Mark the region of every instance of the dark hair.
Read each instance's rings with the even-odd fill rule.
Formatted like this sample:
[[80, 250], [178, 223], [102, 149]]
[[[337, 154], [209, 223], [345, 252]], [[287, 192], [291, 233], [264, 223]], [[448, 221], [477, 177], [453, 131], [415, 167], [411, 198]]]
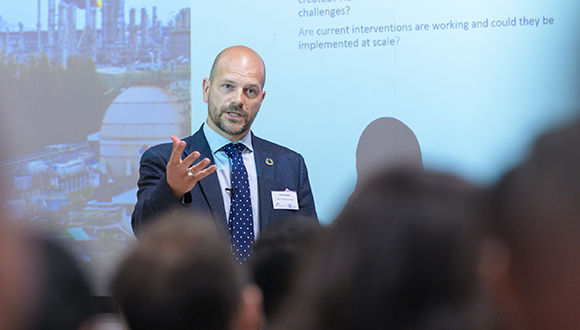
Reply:
[[32, 330], [78, 330], [84, 322], [90, 321], [92, 317], [96, 315], [96, 310], [93, 304], [93, 294], [86, 277], [71, 254], [63, 246], [49, 238], [42, 237], [39, 243], [42, 264], [44, 268], [38, 309], [35, 314]]
[[518, 271], [525, 273], [533, 269], [540, 270], [537, 263], [539, 255], [546, 255], [546, 251], [557, 246], [559, 250], [566, 242], [577, 244], [580, 231], [580, 173], [580, 120], [576, 120], [565, 126], [558, 127], [547, 132], [536, 141], [530, 154], [521, 164], [504, 175], [495, 186], [491, 193], [489, 230], [491, 234], [502, 238], [509, 246], [513, 264]]
[[470, 311], [477, 300], [476, 266], [477, 246], [477, 223], [474, 198], [478, 191], [474, 186], [452, 176], [418, 170], [396, 170], [377, 177], [353, 195], [305, 266], [298, 281], [296, 292], [275, 329], [444, 329], [469, 329], [475, 324]]
[[304, 218], [295, 218], [277, 222], [261, 233], [253, 247], [252, 255], [249, 261], [249, 266], [253, 282], [259, 286], [263, 294], [264, 310], [268, 320], [273, 316], [289, 292], [291, 283], [294, 278], [297, 265], [309, 248], [320, 227], [319, 222]]
[[137, 246], [120, 265], [112, 284], [112, 291], [127, 322], [132, 330], [161, 329], [171, 329], [228, 330], [239, 302], [241, 284], [228, 246], [211, 219], [193, 219], [188, 215], [163, 217], [149, 227], [144, 228]]

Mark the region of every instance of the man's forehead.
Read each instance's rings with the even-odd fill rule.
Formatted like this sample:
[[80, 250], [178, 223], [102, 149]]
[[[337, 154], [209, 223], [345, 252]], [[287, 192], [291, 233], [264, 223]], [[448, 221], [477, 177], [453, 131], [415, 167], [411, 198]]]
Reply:
[[260, 56], [254, 52], [247, 49], [242, 49], [242, 51], [238, 51], [230, 50], [223, 53], [219, 56], [216, 67], [216, 75], [220, 80], [224, 76], [230, 75], [230, 76], [243, 78], [248, 77], [257, 79], [261, 85], [262, 85], [265, 80], [265, 66]]
[[252, 64], [252, 65], [264, 67], [264, 63], [261, 57], [257, 53], [252, 50], [248, 48], [242, 47], [244, 48], [233, 47], [222, 52], [218, 57], [218, 63], [228, 62], [237, 62], [242, 65]]
[[223, 67], [218, 72], [218, 77], [217, 77], [219, 81], [244, 81], [249, 82], [246, 80], [255, 80], [256, 83], [260, 83], [263, 77], [261, 73], [257, 71], [248, 71], [240, 70], [235, 68], [231, 68]]

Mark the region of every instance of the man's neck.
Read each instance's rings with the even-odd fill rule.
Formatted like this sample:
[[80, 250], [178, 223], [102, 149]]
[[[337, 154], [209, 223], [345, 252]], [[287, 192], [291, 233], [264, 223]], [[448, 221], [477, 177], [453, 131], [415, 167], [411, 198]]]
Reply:
[[[211, 150], [213, 154], [220, 149], [226, 144], [232, 142], [211, 128], [211, 126], [204, 122], [203, 130]], [[249, 150], [253, 150], [251, 134], [247, 134], [240, 140], [233, 143], [239, 142], [244, 144]]]

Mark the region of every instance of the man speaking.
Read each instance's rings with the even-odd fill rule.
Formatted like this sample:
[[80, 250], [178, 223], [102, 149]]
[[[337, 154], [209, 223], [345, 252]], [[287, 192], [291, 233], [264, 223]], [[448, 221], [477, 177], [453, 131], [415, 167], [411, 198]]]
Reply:
[[260, 232], [276, 221], [297, 216], [306, 217], [318, 222], [304, 159], [300, 154], [255, 136], [250, 129], [265, 96], [265, 65], [260, 56], [251, 49], [243, 46], [234, 46], [224, 50], [215, 58], [209, 78], [203, 78], [203, 99], [208, 105], [208, 116], [205, 124], [193, 135], [181, 140], [175, 136], [171, 136], [173, 143], [161, 144], [148, 149], [141, 158], [138, 197], [132, 217], [132, 228], [137, 235], [141, 226], [165, 212], [184, 212], [205, 213], [211, 215], [216, 224], [228, 232], [232, 243], [232, 252], [238, 262], [243, 263], [249, 256], [252, 243]]

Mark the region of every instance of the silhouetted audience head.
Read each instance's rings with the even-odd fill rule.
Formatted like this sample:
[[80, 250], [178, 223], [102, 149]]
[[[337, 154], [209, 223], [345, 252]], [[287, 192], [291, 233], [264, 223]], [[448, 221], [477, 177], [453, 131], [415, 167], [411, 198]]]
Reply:
[[537, 140], [529, 157], [520, 165], [505, 175], [498, 183], [492, 193], [490, 228], [491, 238], [488, 242], [486, 282], [495, 298], [498, 310], [507, 329], [577, 329], [580, 325], [580, 220], [580, 121], [576, 120], [571, 124], [548, 132]]
[[423, 169], [422, 155], [419, 143], [413, 131], [406, 125], [398, 119], [390, 117], [382, 117], [376, 119], [369, 123], [362, 133], [359, 139], [356, 152], [357, 187], [364, 185], [378, 174], [387, 169], [392, 169], [400, 167]]
[[145, 228], [135, 248], [121, 264], [112, 283], [112, 290], [122, 313], [131, 330], [162, 329], [198, 329], [217, 330], [257, 328], [256, 323], [261, 322], [261, 296], [257, 287], [245, 285], [239, 271], [235, 267], [229, 246], [213, 221], [204, 219], [191, 219], [191, 216], [168, 216]]
[[33, 315], [34, 323], [30, 329], [35, 330], [76, 330], [92, 328], [96, 310], [93, 304], [93, 294], [85, 274], [81, 270], [73, 256], [62, 246], [54, 240], [47, 238], [39, 238], [40, 255], [42, 259], [42, 277], [37, 310]]
[[477, 211], [475, 201], [479, 190], [470, 184], [452, 176], [419, 170], [397, 170], [377, 176], [353, 195], [305, 264], [289, 302], [274, 323], [273, 329], [281, 330], [290, 329], [344, 330], [355, 329], [483, 329], [487, 315], [479, 293], [476, 268], [478, 256]]
[[24, 229], [4, 218], [0, 218], [0, 330], [16, 330], [27, 329], [31, 324], [30, 315], [34, 315], [38, 297], [37, 293], [40, 288], [40, 260], [38, 247], [30, 235], [25, 234]]
[[291, 283], [295, 276], [298, 263], [309, 250], [315, 237], [321, 228], [319, 224], [308, 219], [299, 218], [281, 221], [271, 226], [259, 236], [253, 247], [253, 251], [249, 263], [252, 280], [261, 288], [264, 299], [264, 310], [267, 319], [271, 319], [289, 292]]

